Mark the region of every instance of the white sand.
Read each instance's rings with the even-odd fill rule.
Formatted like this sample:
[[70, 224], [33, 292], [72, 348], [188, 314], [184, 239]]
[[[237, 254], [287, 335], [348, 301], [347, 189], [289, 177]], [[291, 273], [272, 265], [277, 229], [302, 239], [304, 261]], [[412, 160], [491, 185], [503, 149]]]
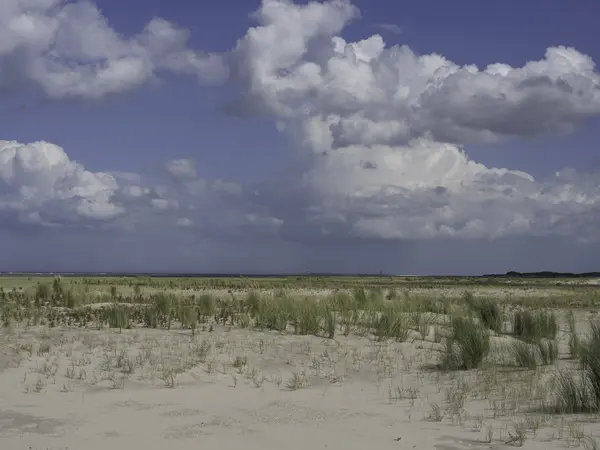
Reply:
[[[0, 357], [0, 450], [85, 450], [252, 449], [436, 449], [441, 450], [505, 448], [514, 423], [525, 419], [513, 409], [524, 409], [556, 368], [552, 367], [530, 376], [522, 371], [491, 369], [477, 373], [443, 373], [422, 368], [434, 362], [439, 344], [427, 341], [376, 344], [358, 336], [333, 340], [240, 330], [203, 332], [191, 339], [189, 331], [131, 330], [37, 330], [16, 330], [10, 334], [0, 331], [4, 356]], [[554, 449], [576, 444], [576, 426], [561, 417], [532, 416], [541, 420], [536, 436], [530, 429], [524, 447], [532, 449]], [[466, 392], [464, 410], [454, 417], [447, 399], [457, 392]], [[446, 410], [442, 421], [426, 420], [436, 402]], [[211, 346], [205, 362], [198, 361], [198, 349], [204, 339]], [[600, 429], [595, 423], [583, 423], [584, 434], [597, 434]], [[175, 376], [175, 387], [167, 387], [172, 368], [183, 371]], [[298, 375], [298, 390], [286, 387], [294, 372]], [[246, 365], [234, 368], [236, 357], [247, 357]], [[133, 372], [124, 378], [128, 360], [135, 366]], [[20, 355], [21, 361], [9, 361], [10, 355]], [[493, 418], [504, 411], [506, 416]], [[492, 440], [487, 442], [490, 427]]]

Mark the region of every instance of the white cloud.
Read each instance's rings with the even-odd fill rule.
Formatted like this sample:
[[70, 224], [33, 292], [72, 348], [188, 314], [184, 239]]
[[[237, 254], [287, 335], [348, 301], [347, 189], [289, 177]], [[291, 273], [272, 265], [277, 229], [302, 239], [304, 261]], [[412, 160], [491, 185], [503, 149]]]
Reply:
[[391, 23], [383, 23], [378, 25], [378, 27], [385, 31], [386, 31], [393, 34], [401, 34], [403, 31], [401, 27], [399, 25]]
[[[348, 42], [339, 35], [345, 25], [359, 14], [348, 2], [312, 2], [304, 6], [275, 0], [264, 2], [256, 15], [261, 25], [250, 29], [233, 52], [243, 69], [237, 69], [249, 92], [239, 106], [252, 111], [244, 102], [255, 102], [255, 110], [272, 114], [306, 152], [306, 163], [296, 174], [297, 186], [290, 186], [289, 173], [275, 188], [271, 185], [262, 193], [274, 207], [274, 212], [293, 233], [337, 234], [406, 239], [441, 237], [482, 238], [522, 235], [578, 234], [579, 229], [594, 233], [590, 225], [599, 212], [600, 192], [592, 183], [563, 182], [560, 178], [538, 181], [526, 173], [487, 167], [468, 159], [460, 144], [536, 135], [560, 130], [569, 131], [583, 119], [600, 113], [600, 78], [591, 59], [572, 48], [549, 47], [544, 58], [517, 68], [497, 63], [481, 69], [473, 65], [460, 66], [437, 54], [417, 55], [407, 46], [387, 47], [379, 34], [357, 42]], [[286, 194], [293, 202], [280, 200]]]
[[139, 86], [154, 78], [162, 70], [166, 70], [195, 75], [203, 82], [219, 82], [227, 77], [227, 69], [220, 56], [195, 52], [187, 48], [188, 32], [162, 19], [152, 19], [138, 35], [127, 38], [112, 29], [95, 5], [88, 1], [66, 2], [55, 0], [3, 0], [0, 9], [0, 87], [18, 83], [29, 82], [41, 86], [48, 95], [55, 98], [66, 97], [98, 98], [108, 94], [126, 91]]
[[53, 144], [2, 142], [0, 149], [0, 210], [25, 224], [110, 223], [131, 230], [173, 231], [178, 225], [202, 235], [239, 236], [251, 233], [295, 239], [342, 236], [394, 239], [467, 238], [494, 238], [506, 236], [576, 236], [583, 239], [596, 239], [600, 213], [600, 175], [564, 171], [550, 179], [536, 180], [525, 172], [487, 167], [468, 158], [462, 144], [572, 130], [582, 120], [600, 113], [600, 78], [591, 59], [572, 48], [551, 47], [542, 59], [514, 67], [499, 63], [484, 67], [460, 66], [437, 54], [417, 55], [407, 46], [387, 47], [380, 34], [350, 43], [340, 36], [345, 26], [360, 13], [349, 1], [335, 0], [297, 5], [285, 0], [264, 0], [255, 17], [258, 21], [227, 55], [206, 55], [187, 48], [188, 33], [161, 19], [154, 19], [138, 34], [127, 39], [110, 28], [95, 6], [89, 3], [66, 3], [49, 0], [8, 0], [0, 5], [0, 86], [22, 77], [43, 87], [49, 95], [95, 97], [130, 89], [154, 78], [162, 69], [199, 76], [202, 82], [217, 81], [231, 71], [231, 80], [243, 86], [243, 97], [235, 107], [270, 114], [304, 152], [293, 172], [255, 186], [199, 178], [193, 160], [177, 159], [166, 162], [166, 180], [148, 180], [137, 174], [95, 173], [70, 160], [64, 151]]
[[155, 198], [150, 201], [152, 202], [151, 203], [152, 207], [158, 210], [165, 211], [171, 209], [176, 209], [179, 207], [179, 203], [175, 200], [164, 199], [160, 198]]
[[[27, 225], [79, 228], [154, 234], [174, 233], [176, 227], [191, 229], [206, 237], [217, 235], [223, 237], [242, 236], [248, 233], [276, 233], [281, 223], [263, 208], [248, 202], [241, 186], [235, 183], [197, 178], [192, 160], [173, 160], [167, 163], [167, 172], [162, 176], [155, 174], [150, 176], [131, 173], [116, 173], [93, 172], [71, 159], [61, 147], [47, 142], [37, 142], [24, 144], [13, 141], [0, 141], [0, 228], [4, 229]], [[173, 217], [179, 211], [185, 211], [185, 216]]]
[[249, 30], [234, 52], [250, 94], [245, 100], [258, 103], [256, 110], [267, 111], [280, 118], [286, 118], [305, 127], [317, 121], [321, 126], [321, 138], [331, 141], [334, 148], [357, 144], [403, 145], [415, 138], [429, 135], [437, 141], [461, 143], [493, 140], [514, 136], [530, 136], [561, 130], [570, 130], [586, 117], [600, 114], [600, 80], [592, 59], [572, 48], [549, 47], [543, 59], [529, 62], [522, 67], [494, 64], [481, 69], [473, 65], [460, 66], [437, 54], [416, 55], [408, 46], [386, 47], [383, 38], [377, 34], [357, 42], [348, 42], [339, 35], [345, 25], [357, 16], [357, 10], [344, 1], [312, 2], [304, 6], [285, 1], [264, 1], [256, 16], [260, 19], [260, 25]]
[[597, 239], [596, 227], [600, 224], [600, 174], [578, 174], [570, 170], [545, 180], [536, 180], [529, 174], [519, 171], [486, 167], [473, 161], [456, 145], [437, 143], [424, 138], [401, 147], [375, 146], [370, 147], [354, 146], [311, 158], [309, 170], [298, 171], [295, 178], [286, 177], [276, 184], [267, 186], [261, 193], [263, 202], [271, 206], [271, 213], [283, 221], [282, 228], [291, 232], [298, 239], [330, 235], [393, 239], [426, 239], [444, 237], [478, 239], [524, 236], [576, 236], [583, 239]]
[[173, 177], [179, 181], [190, 181], [195, 179], [197, 175], [194, 161], [189, 159], [177, 159], [166, 162], [166, 166], [167, 170]]
[[[595, 240], [600, 208], [600, 174], [580, 174], [572, 170], [565, 170], [546, 180], [536, 180], [524, 172], [490, 168], [470, 160], [458, 146], [419, 139], [404, 147], [356, 146], [313, 158], [308, 169], [264, 185], [242, 186], [217, 180], [174, 181], [172, 185], [130, 174], [115, 175], [90, 171], [70, 159], [60, 147], [44, 142], [25, 144], [0, 141], [0, 215], [24, 224], [101, 226], [105, 225], [135, 231], [168, 230], [171, 225], [198, 230], [204, 236], [215, 235], [226, 236], [254, 234], [282, 235], [294, 239], [312, 239], [319, 236], [346, 236], [394, 239], [426, 239], [438, 237], [473, 238], [493, 238], [511, 236], [577, 235], [581, 239]], [[172, 215], [177, 210], [187, 212], [173, 222]]]
[[66, 153], [58, 146], [45, 142], [37, 142], [26, 145], [11, 141], [0, 141], [0, 212], [17, 214], [29, 221], [37, 221], [41, 223], [50, 223], [54, 221], [64, 223], [91, 220], [112, 220], [124, 213], [124, 208], [112, 201], [119, 187], [115, 177], [109, 174], [100, 172], [94, 173], [85, 170], [83, 166], [69, 159]]
[[176, 225], [182, 227], [190, 227], [193, 225], [193, 221], [190, 219], [186, 217], [180, 217], [182, 218], [178, 218], [176, 222]]

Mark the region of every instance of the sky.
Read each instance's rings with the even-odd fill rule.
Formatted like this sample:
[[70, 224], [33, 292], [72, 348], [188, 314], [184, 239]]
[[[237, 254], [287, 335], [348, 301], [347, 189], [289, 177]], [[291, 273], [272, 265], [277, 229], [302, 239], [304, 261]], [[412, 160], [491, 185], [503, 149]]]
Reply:
[[600, 270], [600, 75], [595, 63], [600, 61], [600, 46], [596, 24], [600, 3], [592, 1], [531, 0], [527, 2], [352, 0], [305, 1], [279, 0], [95, 0], [1, 0], [0, 5], [0, 271], [36, 271], [298, 273], [315, 272], [456, 275], [545, 270], [582, 272]]

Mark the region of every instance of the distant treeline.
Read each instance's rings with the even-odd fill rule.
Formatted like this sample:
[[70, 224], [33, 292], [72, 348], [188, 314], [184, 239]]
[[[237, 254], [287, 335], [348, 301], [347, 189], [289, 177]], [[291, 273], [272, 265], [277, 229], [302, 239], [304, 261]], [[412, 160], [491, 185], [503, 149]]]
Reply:
[[125, 278], [136, 277], [169, 278], [269, 278], [291, 278], [304, 277], [308, 278], [321, 277], [327, 277], [331, 278], [340, 277], [371, 277], [375, 278], [380, 277], [390, 277], [394, 275], [386, 275], [382, 273], [349, 274], [339, 273], [275, 273], [271, 274], [267, 273], [251, 273], [247, 274], [241, 273], [167, 273], [124, 272], [0, 272], [0, 275], [9, 276], [54, 276], [58, 275], [68, 277], [127, 277]]
[[271, 274], [265, 273], [261, 274], [219, 273], [137, 273], [115, 272], [0, 272], [0, 276], [32, 276], [41, 277], [46, 276], [50, 277], [58, 275], [65, 277], [122, 278], [206, 278], [226, 279], [230, 278], [265, 279], [273, 278], [290, 279], [347, 278], [371, 278], [375, 279], [390, 278], [421, 279], [421, 278], [448, 279], [500, 278], [600, 278], [600, 272], [573, 273], [545, 271], [537, 272], [522, 272], [510, 271], [504, 274], [487, 274], [479, 276], [465, 275], [438, 275], [434, 276], [406, 275], [398, 275], [379, 273], [358, 273], [354, 274], [344, 273], [285, 273]]
[[514, 271], [510, 271], [504, 274], [487, 274], [482, 277], [510, 278], [589, 278], [600, 277], [600, 272], [571, 273], [563, 272], [553, 272], [549, 271], [533, 272], [527, 272], [523, 273]]

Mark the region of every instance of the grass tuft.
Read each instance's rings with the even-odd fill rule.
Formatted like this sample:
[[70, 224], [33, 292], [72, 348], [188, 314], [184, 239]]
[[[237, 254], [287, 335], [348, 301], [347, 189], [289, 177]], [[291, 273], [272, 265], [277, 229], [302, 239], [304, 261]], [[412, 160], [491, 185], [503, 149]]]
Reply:
[[446, 370], [469, 370], [481, 367], [485, 357], [488, 353], [490, 348], [490, 337], [488, 331], [480, 324], [468, 318], [459, 317], [452, 318], [452, 337], [447, 340], [447, 350], [442, 365]]
[[375, 337], [378, 341], [382, 341], [386, 339], [394, 339], [400, 342], [406, 341], [409, 332], [408, 319], [407, 317], [399, 308], [392, 305], [388, 305], [380, 312], [375, 312], [373, 315], [373, 323], [372, 325]]
[[580, 354], [581, 360], [581, 372], [572, 372], [562, 371], [557, 375], [556, 392], [556, 402], [553, 406], [553, 411], [561, 413], [596, 413], [600, 412], [600, 323], [596, 322], [590, 322], [590, 337], [586, 342], [581, 344]]
[[545, 311], [538, 311], [534, 312], [525, 309], [525, 310], [516, 311], [513, 317], [512, 327], [514, 336], [521, 339], [536, 341], [543, 338], [552, 340], [556, 339], [558, 328], [556, 316], [553, 313]]
[[569, 342], [568, 340], [570, 355], [571, 359], [576, 359], [580, 357], [581, 351], [581, 343], [579, 338], [577, 334], [574, 311], [570, 310], [567, 321], [569, 329]]
[[538, 365], [538, 357], [539, 351], [537, 347], [521, 340], [514, 340], [509, 346], [509, 351], [514, 360], [517, 367], [529, 369], [535, 369]]
[[486, 327], [499, 334], [502, 332], [503, 321], [501, 309], [498, 304], [488, 299], [480, 300], [476, 300], [471, 296], [465, 295], [464, 298], [467, 305], [476, 315]]

